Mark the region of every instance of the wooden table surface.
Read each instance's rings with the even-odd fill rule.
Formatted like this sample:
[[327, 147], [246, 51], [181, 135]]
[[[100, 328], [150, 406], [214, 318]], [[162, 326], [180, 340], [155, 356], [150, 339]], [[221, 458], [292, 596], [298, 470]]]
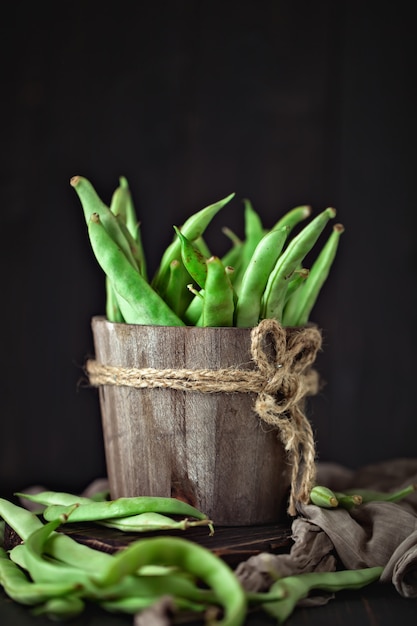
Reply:
[[[322, 607], [297, 608], [285, 624], [289, 626], [392, 626], [414, 626], [417, 622], [417, 599], [407, 600], [401, 597], [391, 584], [374, 583], [360, 590], [338, 592], [335, 597]], [[209, 536], [206, 528], [191, 529], [180, 534], [210, 548], [233, 567], [240, 561], [264, 550], [276, 553], [288, 551], [291, 545], [290, 530], [287, 525], [249, 528], [217, 528], [213, 537]], [[125, 534], [80, 524], [66, 525], [66, 531], [79, 541], [110, 552], [138, 537]], [[43, 616], [33, 616], [30, 609], [11, 601], [0, 588], [0, 626], [51, 626], [54, 622]], [[92, 605], [87, 605], [85, 611], [77, 618], [70, 621], [71, 626], [133, 626], [133, 616], [112, 614]], [[244, 626], [271, 626], [278, 623], [261, 609], [248, 613]], [[202, 626], [204, 621], [195, 619], [180, 622], [189, 626]], [[7, 540], [14, 542], [12, 536]]]

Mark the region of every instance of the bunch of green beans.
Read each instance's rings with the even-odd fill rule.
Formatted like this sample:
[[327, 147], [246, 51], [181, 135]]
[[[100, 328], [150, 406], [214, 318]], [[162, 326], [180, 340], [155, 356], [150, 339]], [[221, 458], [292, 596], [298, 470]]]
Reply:
[[206, 229], [214, 217], [234, 198], [232, 194], [190, 216], [181, 227], [174, 226], [174, 238], [163, 254], [153, 277], [149, 280], [141, 230], [127, 180], [122, 176], [108, 207], [100, 198], [89, 180], [81, 176], [74, 176], [70, 181], [81, 202], [93, 252], [105, 275], [106, 299], [106, 315], [109, 321], [122, 323], [175, 326], [223, 326], [254, 327], [264, 318], [275, 319], [285, 326], [304, 326], [309, 322], [311, 313], [335, 258], [340, 237], [344, 230], [342, 224], [335, 224], [329, 237], [309, 267], [304, 267], [305, 260], [311, 261], [311, 254], [327, 224], [336, 214], [335, 208], [326, 208], [304, 226], [300, 224], [311, 215], [311, 207], [303, 205], [288, 211], [267, 230], [249, 200], [244, 200], [244, 239], [240, 238], [225, 226], [223, 230], [232, 242], [232, 248], [221, 257], [211, 252], [204, 238]]
[[[68, 620], [81, 614], [89, 602], [107, 611], [135, 615], [164, 598], [169, 597], [176, 617], [195, 615], [204, 618], [207, 626], [243, 626], [248, 610], [260, 609], [268, 613], [282, 623], [290, 616], [299, 601], [315, 589], [333, 591], [358, 588], [377, 580], [382, 572], [381, 566], [359, 570], [302, 574], [277, 579], [267, 592], [257, 593], [245, 591], [232, 569], [210, 550], [184, 538], [163, 535], [138, 539], [113, 555], [76, 542], [72, 537], [59, 531], [61, 526], [75, 520], [72, 515], [84, 509], [81, 519], [99, 522], [103, 521], [103, 502], [66, 493], [46, 491], [36, 495], [19, 494], [43, 507], [38, 514], [0, 497], [0, 517], [3, 534], [6, 522], [21, 539], [21, 543], [10, 549], [5, 550], [2, 533], [0, 537], [0, 584], [7, 595], [16, 602], [30, 607], [35, 615], [46, 615], [52, 620]], [[124, 499], [108, 503], [115, 520], [135, 514], [131, 511], [138, 509], [138, 499]], [[146, 509], [171, 510], [183, 515], [184, 509], [174, 498], [172, 504], [150, 497]], [[141, 509], [145, 508], [145, 499], [141, 499]], [[65, 510], [59, 514], [58, 506], [63, 506]]]

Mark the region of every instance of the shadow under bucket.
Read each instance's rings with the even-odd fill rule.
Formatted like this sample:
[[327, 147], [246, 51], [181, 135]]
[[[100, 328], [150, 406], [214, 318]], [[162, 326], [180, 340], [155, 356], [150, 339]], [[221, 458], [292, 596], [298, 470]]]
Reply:
[[[106, 460], [111, 497], [152, 496], [175, 497], [186, 501], [202, 511], [219, 526], [255, 525], [277, 523], [285, 517], [291, 482], [292, 468], [277, 429], [261, 419], [254, 409], [258, 393], [250, 391], [256, 368], [251, 351], [251, 329], [231, 327], [207, 328], [132, 325], [107, 321], [105, 317], [95, 317], [91, 320], [96, 360], [86, 363], [91, 384], [99, 387], [99, 392]], [[237, 386], [236, 378], [241, 391], [229, 391]]]

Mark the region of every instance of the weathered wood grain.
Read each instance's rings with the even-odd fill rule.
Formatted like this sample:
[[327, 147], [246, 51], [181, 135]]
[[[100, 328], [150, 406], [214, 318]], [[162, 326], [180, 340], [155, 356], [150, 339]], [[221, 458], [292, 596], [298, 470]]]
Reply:
[[[143, 495], [174, 496], [188, 501], [206, 513], [217, 525], [250, 525], [276, 523], [283, 517], [289, 486], [288, 469], [283, 449], [276, 432], [267, 428], [252, 410], [255, 395], [244, 393], [205, 393], [164, 389], [138, 389], [106, 385], [100, 387], [100, 400], [108, 475], [112, 497]], [[141, 368], [146, 367], [188, 369], [237, 367], [248, 369], [253, 367], [250, 354], [250, 329], [147, 326], [109, 323], [104, 317], [94, 317], [92, 323], [96, 360], [107, 365]]]

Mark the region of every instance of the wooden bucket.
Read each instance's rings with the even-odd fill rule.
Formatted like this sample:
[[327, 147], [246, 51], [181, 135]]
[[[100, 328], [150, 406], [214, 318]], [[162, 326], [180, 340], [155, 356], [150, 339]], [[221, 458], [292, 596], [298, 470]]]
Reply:
[[[268, 524], [282, 521], [285, 515], [290, 483], [290, 471], [283, 446], [276, 431], [262, 422], [253, 409], [256, 394], [188, 391], [165, 388], [136, 388], [103, 383], [99, 390], [106, 460], [111, 497], [147, 495], [180, 498], [192, 504], [208, 515], [218, 525], [231, 526]], [[102, 364], [130, 368], [183, 369], [218, 369], [231, 367], [250, 370], [254, 368], [250, 353], [251, 329], [228, 327], [215, 328], [148, 326], [111, 323], [103, 317], [93, 317], [92, 326], [96, 361]]]

